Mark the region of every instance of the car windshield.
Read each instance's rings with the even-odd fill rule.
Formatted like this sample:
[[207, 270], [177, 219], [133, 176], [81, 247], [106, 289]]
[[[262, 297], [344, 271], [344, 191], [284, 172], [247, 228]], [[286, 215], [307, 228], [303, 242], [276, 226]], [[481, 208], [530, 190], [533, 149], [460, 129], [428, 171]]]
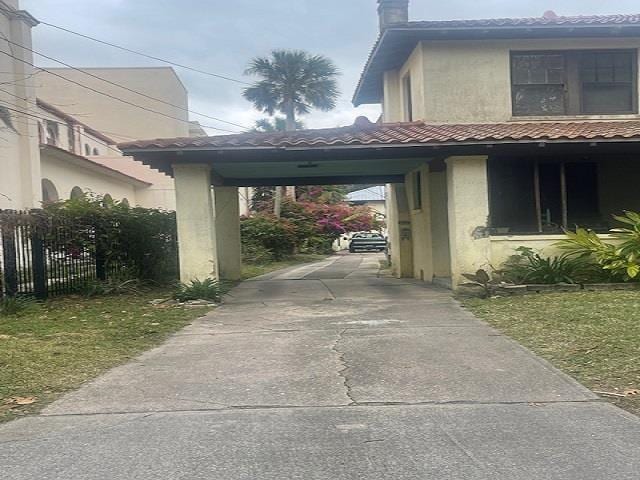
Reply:
[[378, 239], [383, 238], [382, 235], [381, 235], [377, 233], [359, 233], [354, 235], [354, 238], [367, 238], [374, 239], [374, 238]]

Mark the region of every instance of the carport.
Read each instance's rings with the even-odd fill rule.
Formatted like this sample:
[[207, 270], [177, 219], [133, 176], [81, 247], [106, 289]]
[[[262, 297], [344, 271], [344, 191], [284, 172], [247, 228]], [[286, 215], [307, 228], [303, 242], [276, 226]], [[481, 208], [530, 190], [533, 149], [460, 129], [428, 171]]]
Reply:
[[[626, 195], [630, 179], [637, 177], [640, 121], [516, 122], [482, 124], [372, 123], [362, 117], [349, 127], [278, 133], [250, 133], [222, 136], [148, 140], [120, 144], [122, 152], [175, 178], [181, 277], [183, 281], [213, 277], [233, 280], [240, 278], [240, 246], [238, 186], [346, 184], [388, 184], [387, 217], [393, 272], [398, 277], [411, 277], [429, 282], [450, 283], [454, 288], [464, 281], [463, 274], [502, 263], [518, 245], [549, 248], [562, 236], [562, 230], [595, 217], [606, 233], [607, 226], [600, 220], [624, 209], [638, 209], [638, 195]], [[549, 195], [557, 200], [547, 206]]]

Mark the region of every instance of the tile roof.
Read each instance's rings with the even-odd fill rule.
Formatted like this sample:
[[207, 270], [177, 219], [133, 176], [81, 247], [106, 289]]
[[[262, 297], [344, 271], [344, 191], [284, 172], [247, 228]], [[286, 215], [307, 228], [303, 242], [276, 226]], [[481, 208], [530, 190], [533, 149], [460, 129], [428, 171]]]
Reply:
[[462, 20], [424, 21], [415, 21], [395, 25], [391, 28], [415, 28], [419, 29], [432, 28], [498, 27], [520, 27], [543, 26], [547, 25], [554, 26], [609, 25], [627, 25], [640, 24], [640, 14], [588, 15], [590, 16], [559, 16], [550, 11], [541, 17], [480, 19]]
[[119, 148], [127, 154], [134, 154], [138, 151], [151, 150], [173, 150], [192, 149], [211, 150], [275, 148], [305, 148], [343, 146], [388, 146], [493, 143], [512, 143], [552, 141], [640, 140], [640, 120], [582, 121], [541, 121], [473, 124], [431, 124], [423, 122], [375, 124], [360, 116], [353, 125], [345, 127], [276, 133], [248, 133], [207, 137], [143, 140], [118, 144]]

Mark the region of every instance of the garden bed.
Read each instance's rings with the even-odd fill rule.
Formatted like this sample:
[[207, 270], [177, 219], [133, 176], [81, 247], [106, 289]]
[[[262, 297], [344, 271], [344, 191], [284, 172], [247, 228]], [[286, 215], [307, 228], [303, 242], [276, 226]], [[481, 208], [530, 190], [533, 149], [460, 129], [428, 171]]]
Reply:
[[508, 296], [547, 293], [573, 292], [590, 291], [636, 291], [640, 290], [640, 283], [635, 282], [631, 283], [609, 283], [587, 284], [582, 285], [578, 284], [536, 284], [514, 285], [496, 285], [490, 287], [490, 295], [495, 296]]

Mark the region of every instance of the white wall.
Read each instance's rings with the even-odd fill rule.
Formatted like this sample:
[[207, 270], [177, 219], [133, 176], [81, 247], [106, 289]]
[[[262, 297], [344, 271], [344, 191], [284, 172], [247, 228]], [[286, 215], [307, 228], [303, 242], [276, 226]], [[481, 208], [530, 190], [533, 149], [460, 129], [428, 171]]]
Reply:
[[136, 188], [130, 183], [101, 172], [96, 168], [87, 167], [71, 164], [67, 161], [42, 153], [42, 177], [53, 182], [61, 200], [69, 199], [72, 189], [77, 186], [81, 188], [85, 193], [90, 192], [101, 195], [109, 194], [115, 200], [121, 201], [126, 198], [132, 206], [137, 203]]
[[170, 106], [127, 91], [70, 69], [48, 69], [63, 77], [80, 83], [130, 102], [181, 120], [169, 118], [137, 108], [88, 90], [59, 77], [44, 72], [37, 77], [38, 96], [49, 103], [73, 105], [73, 110], [66, 113], [83, 113], [82, 121], [119, 142], [138, 139], [182, 137], [189, 136], [188, 114], [185, 110], [188, 106], [187, 92], [172, 68], [166, 67], [148, 68], [94, 68], [84, 69], [95, 75], [163, 100], [180, 108]]
[[[37, 124], [36, 120], [28, 116], [13, 111], [9, 113], [15, 131], [0, 120], [0, 209], [19, 209], [38, 206], [41, 200], [40, 175], [40, 166]], [[0, 105], [24, 112], [34, 108], [35, 98], [32, 79], [33, 69], [24, 63], [4, 55], [0, 55], [0, 81], [5, 92], [0, 92]], [[31, 43], [31, 28], [33, 24], [27, 19], [14, 17], [0, 12], [0, 37], [7, 37], [12, 41], [30, 47]], [[34, 58], [27, 50], [12, 48], [4, 38], [0, 38], [0, 51], [6, 52], [32, 64]], [[12, 6], [17, 7], [17, 2], [12, 2]]]

